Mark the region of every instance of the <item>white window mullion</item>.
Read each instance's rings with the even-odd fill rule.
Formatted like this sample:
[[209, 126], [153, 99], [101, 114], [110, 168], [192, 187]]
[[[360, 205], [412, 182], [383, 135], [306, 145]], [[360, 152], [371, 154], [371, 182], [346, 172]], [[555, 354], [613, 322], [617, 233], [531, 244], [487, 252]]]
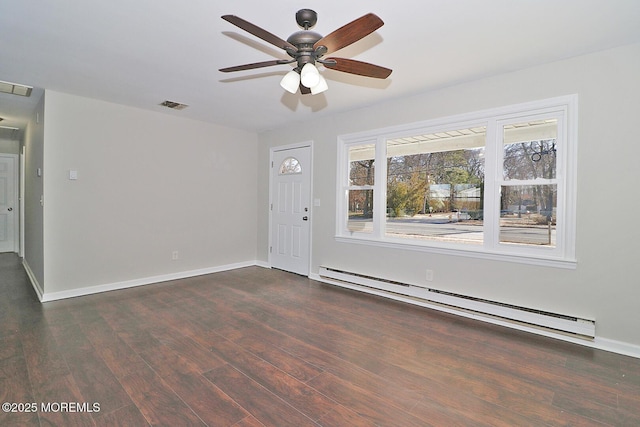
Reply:
[[338, 165], [337, 194], [338, 196], [336, 214], [337, 234], [339, 236], [347, 233], [348, 208], [349, 162], [349, 158], [348, 153], [349, 145], [343, 143], [339, 138], [337, 151], [338, 157]]
[[374, 200], [374, 216], [373, 233], [376, 239], [381, 239], [384, 237], [386, 229], [386, 184], [387, 180], [386, 155], [386, 151], [385, 138], [381, 136], [377, 140], [376, 144], [375, 161], [376, 167], [375, 171]]
[[497, 180], [501, 179], [502, 172], [498, 166], [502, 164], [502, 151], [498, 148], [502, 146], [502, 137], [497, 130], [497, 125], [495, 120], [489, 120], [487, 124], [487, 131], [485, 153], [485, 171], [483, 225], [484, 237], [484, 247], [488, 249], [495, 249], [499, 240], [498, 235], [499, 231], [500, 209], [500, 186]]

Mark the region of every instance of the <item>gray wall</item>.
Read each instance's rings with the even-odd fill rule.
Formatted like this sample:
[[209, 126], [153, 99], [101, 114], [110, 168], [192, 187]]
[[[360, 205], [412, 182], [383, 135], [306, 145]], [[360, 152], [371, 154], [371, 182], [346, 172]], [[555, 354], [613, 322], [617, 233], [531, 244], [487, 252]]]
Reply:
[[9, 154], [19, 154], [20, 146], [20, 142], [15, 140], [0, 139], [0, 153]]
[[[43, 95], [32, 115], [25, 131], [24, 143], [25, 151], [25, 188], [24, 213], [25, 223], [24, 262], [31, 272], [41, 294], [44, 281], [44, 251], [43, 247], [44, 231], [43, 227], [44, 221], [43, 207], [40, 202], [41, 197], [44, 193], [44, 184], [43, 180], [44, 172], [44, 102], [45, 96]], [[43, 176], [38, 176], [37, 169], [43, 170]]]
[[[640, 200], [637, 196], [637, 175], [640, 146], [637, 141], [637, 121], [640, 114], [640, 45], [636, 44], [459, 85], [317, 120], [260, 134], [259, 175], [268, 177], [269, 147], [299, 142], [297, 135], [314, 140], [314, 181], [313, 197], [321, 200], [321, 206], [313, 209], [313, 239], [311, 271], [317, 274], [320, 264], [412, 283], [423, 281], [427, 267], [435, 271], [434, 288], [549, 311], [596, 319], [598, 339], [625, 346], [640, 346], [640, 321], [638, 276], [632, 268], [636, 261], [640, 236], [634, 217], [640, 210]], [[570, 94], [579, 94], [577, 243], [577, 269], [570, 270], [344, 243], [335, 242], [336, 151], [338, 135], [443, 117]], [[268, 183], [266, 179], [259, 183], [259, 210], [258, 259], [268, 260]]]
[[[98, 286], [107, 286], [124, 282], [246, 262], [254, 262], [256, 258], [257, 138], [255, 134], [182, 118], [177, 114], [163, 114], [51, 91], [47, 91], [45, 101], [46, 124], [44, 138], [45, 201], [44, 212], [44, 290], [46, 294]], [[78, 180], [69, 180], [69, 170], [77, 170]], [[179, 260], [172, 260], [172, 251], [179, 251]]]

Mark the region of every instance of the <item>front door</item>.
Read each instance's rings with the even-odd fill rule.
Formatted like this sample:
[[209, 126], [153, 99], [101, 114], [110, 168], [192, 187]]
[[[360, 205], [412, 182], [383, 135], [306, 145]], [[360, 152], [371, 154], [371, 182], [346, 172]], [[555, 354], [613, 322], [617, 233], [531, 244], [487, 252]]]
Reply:
[[272, 267], [307, 276], [309, 271], [310, 237], [310, 226], [311, 214], [310, 210], [311, 164], [311, 146], [279, 150], [272, 153], [271, 184], [271, 236], [270, 259]]
[[16, 156], [4, 155], [0, 155], [0, 252], [13, 252], [16, 250], [15, 245], [15, 220], [17, 217], [17, 196], [15, 186]]

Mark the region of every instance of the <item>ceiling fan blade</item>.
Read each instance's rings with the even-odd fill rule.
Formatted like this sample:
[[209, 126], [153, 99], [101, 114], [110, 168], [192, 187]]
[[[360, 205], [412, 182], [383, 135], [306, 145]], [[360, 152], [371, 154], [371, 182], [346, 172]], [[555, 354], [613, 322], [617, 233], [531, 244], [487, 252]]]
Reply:
[[304, 86], [301, 82], [299, 86], [301, 94], [305, 95], [306, 94], [311, 94], [311, 89], [305, 86]]
[[325, 46], [328, 53], [336, 51], [345, 47], [363, 38], [381, 27], [384, 23], [376, 14], [369, 13], [345, 25], [322, 38], [314, 44], [314, 50], [321, 46]]
[[330, 69], [353, 74], [369, 77], [383, 79], [387, 78], [392, 73], [391, 69], [368, 63], [351, 59], [339, 58], [328, 58], [322, 61], [323, 65]]
[[276, 65], [286, 64], [292, 62], [288, 60], [273, 60], [267, 61], [247, 64], [236, 66], [219, 69], [219, 71], [224, 72], [232, 72], [253, 69], [267, 67], [271, 66]]
[[290, 43], [271, 33], [235, 15], [225, 15], [221, 18], [265, 41], [277, 47], [285, 50], [292, 49], [293, 51], [297, 51], [296, 47]]

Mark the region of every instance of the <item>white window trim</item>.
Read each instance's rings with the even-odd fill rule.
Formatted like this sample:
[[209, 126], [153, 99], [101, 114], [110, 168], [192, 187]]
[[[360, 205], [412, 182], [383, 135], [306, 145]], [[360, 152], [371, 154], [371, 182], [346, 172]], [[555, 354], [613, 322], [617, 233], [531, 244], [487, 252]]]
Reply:
[[[354, 243], [374, 246], [503, 261], [570, 269], [575, 269], [577, 265], [575, 254], [576, 227], [578, 95], [559, 97], [403, 125], [338, 136], [337, 163], [336, 242]], [[502, 173], [501, 162], [503, 155], [498, 143], [489, 143], [501, 137], [501, 124], [537, 115], [555, 115], [559, 117], [558, 139], [563, 138], [562, 150], [558, 150], [556, 177], [558, 184], [558, 203], [557, 222], [563, 225], [557, 229], [555, 248], [519, 246], [502, 244], [496, 241], [498, 222], [496, 218], [484, 219], [485, 238], [482, 245], [430, 241], [412, 241], [408, 239], [385, 236], [384, 229], [386, 221], [386, 187], [386, 167], [376, 167], [374, 179], [374, 228], [372, 233], [351, 232], [347, 228], [348, 184], [348, 148], [353, 145], [376, 144], [376, 165], [386, 165], [386, 140], [416, 133], [428, 133], [454, 127], [464, 128], [480, 124], [487, 126], [486, 171], [495, 170], [496, 176], [485, 179], [485, 206], [499, 204], [499, 193], [502, 176], [497, 176]]]

